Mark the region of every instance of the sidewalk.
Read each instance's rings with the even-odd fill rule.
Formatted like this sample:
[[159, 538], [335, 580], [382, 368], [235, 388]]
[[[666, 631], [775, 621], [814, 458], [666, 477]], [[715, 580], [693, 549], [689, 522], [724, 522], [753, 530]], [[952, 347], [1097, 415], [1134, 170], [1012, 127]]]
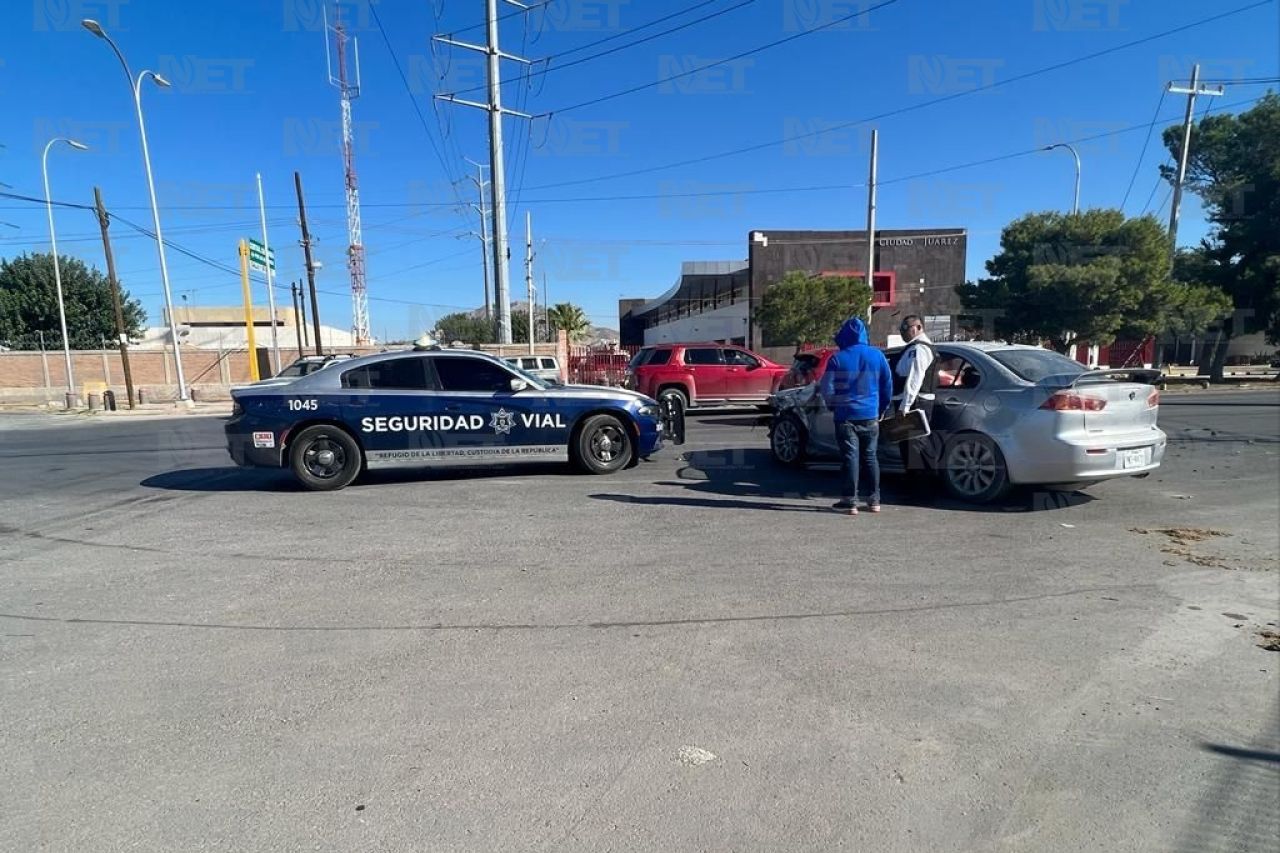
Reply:
[[31, 415], [38, 414], [83, 421], [90, 419], [110, 420], [123, 418], [158, 417], [229, 416], [232, 410], [232, 401], [195, 402], [185, 405], [176, 402], [148, 403], [129, 409], [126, 403], [115, 411], [93, 410], [83, 407], [70, 410], [58, 407], [31, 405], [0, 405], [0, 417], [9, 414]]

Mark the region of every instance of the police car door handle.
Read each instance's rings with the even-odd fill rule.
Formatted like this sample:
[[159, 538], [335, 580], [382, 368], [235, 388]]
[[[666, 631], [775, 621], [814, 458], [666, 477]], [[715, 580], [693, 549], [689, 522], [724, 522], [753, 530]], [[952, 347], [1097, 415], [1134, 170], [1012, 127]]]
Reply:
[[964, 405], [963, 401], [954, 397], [949, 397], [944, 402], [944, 406], [951, 408], [956, 408]]
[[462, 408], [461, 404], [447, 404], [444, 408], [446, 412], [455, 412], [461, 410]]

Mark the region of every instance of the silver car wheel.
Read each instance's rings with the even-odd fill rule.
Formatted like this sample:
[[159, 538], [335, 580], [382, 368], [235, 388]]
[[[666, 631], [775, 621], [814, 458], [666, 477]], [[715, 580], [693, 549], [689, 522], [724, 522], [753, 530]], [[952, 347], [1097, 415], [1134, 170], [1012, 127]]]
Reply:
[[991, 447], [985, 442], [975, 439], [962, 439], [952, 446], [945, 466], [949, 477], [956, 490], [968, 496], [978, 496], [990, 490], [1000, 474], [1000, 463]]
[[775, 426], [772, 438], [772, 446], [775, 457], [784, 464], [793, 464], [799, 459], [802, 439], [799, 428], [794, 419], [790, 417], [784, 417]]

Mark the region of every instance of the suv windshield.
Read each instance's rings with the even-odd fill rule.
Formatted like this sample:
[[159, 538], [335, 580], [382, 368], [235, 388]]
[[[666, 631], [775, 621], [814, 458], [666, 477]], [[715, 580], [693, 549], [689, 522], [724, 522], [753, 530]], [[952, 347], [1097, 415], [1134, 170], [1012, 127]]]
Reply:
[[1021, 378], [1031, 382], [1041, 382], [1052, 377], [1074, 378], [1087, 370], [1084, 365], [1064, 355], [1050, 350], [1022, 349], [995, 350], [989, 353], [992, 358]]

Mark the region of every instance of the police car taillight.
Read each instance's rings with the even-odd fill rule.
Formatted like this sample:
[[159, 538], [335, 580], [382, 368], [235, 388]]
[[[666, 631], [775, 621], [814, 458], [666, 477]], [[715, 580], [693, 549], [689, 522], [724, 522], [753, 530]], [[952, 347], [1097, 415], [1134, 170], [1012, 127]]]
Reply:
[[238, 401], [233, 399], [232, 416], [236, 416], [243, 413], [243, 407]]

